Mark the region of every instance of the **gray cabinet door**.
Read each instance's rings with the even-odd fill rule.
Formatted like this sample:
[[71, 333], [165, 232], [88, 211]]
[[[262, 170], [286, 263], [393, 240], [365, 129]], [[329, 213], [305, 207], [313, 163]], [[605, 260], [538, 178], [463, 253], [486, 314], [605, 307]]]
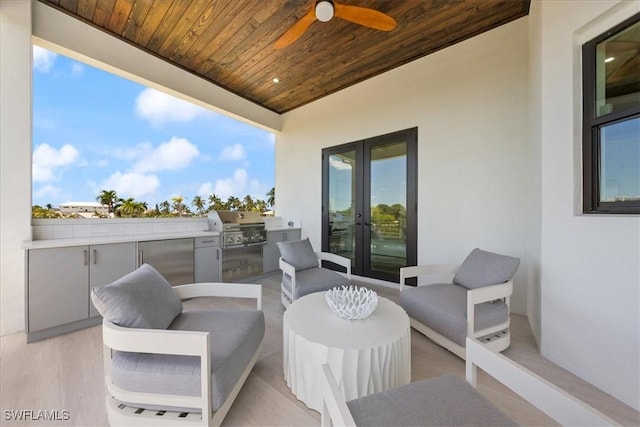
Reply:
[[279, 269], [279, 263], [280, 253], [276, 243], [282, 241], [299, 240], [302, 232], [299, 230], [275, 231], [267, 231], [267, 242], [264, 246], [263, 255], [263, 269], [265, 273], [275, 271]]
[[206, 246], [202, 247], [196, 247], [194, 253], [194, 264], [195, 268], [194, 273], [194, 282], [197, 283], [221, 282], [221, 251], [220, 247], [210, 246]]
[[88, 318], [89, 314], [89, 246], [43, 249], [33, 249], [28, 251], [28, 330], [32, 332]]
[[[135, 270], [136, 268], [136, 243], [118, 243], [116, 244], [109, 244], [91, 245], [89, 255], [90, 262], [89, 269], [89, 292], [93, 287], [106, 285]], [[100, 315], [92, 304], [89, 296], [89, 316], [94, 317]]]

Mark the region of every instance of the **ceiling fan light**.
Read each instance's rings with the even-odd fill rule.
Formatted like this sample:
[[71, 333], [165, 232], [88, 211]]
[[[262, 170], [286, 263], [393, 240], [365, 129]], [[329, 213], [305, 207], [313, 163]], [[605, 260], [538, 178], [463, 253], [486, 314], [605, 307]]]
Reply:
[[315, 9], [316, 17], [319, 21], [325, 22], [330, 21], [334, 14], [334, 7], [332, 2], [324, 0], [317, 2]]

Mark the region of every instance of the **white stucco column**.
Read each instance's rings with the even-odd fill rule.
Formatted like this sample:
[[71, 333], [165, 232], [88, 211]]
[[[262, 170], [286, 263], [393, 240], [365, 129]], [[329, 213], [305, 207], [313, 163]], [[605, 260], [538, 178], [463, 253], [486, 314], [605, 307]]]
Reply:
[[25, 286], [25, 259], [22, 242], [30, 239], [31, 207], [31, 104], [32, 100], [31, 33], [31, 2], [22, 0], [0, 0], [0, 334], [4, 335], [24, 330]]

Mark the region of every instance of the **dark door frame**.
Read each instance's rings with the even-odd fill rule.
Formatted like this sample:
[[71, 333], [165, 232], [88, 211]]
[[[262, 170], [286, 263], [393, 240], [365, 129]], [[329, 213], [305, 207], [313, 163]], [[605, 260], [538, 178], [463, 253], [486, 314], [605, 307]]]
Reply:
[[370, 212], [370, 192], [365, 190], [370, 182], [370, 154], [372, 148], [400, 140], [406, 141], [407, 147], [407, 154], [406, 219], [407, 223], [406, 238], [406, 259], [407, 265], [416, 265], [417, 261], [417, 193], [418, 189], [417, 172], [417, 144], [418, 128], [412, 128], [322, 149], [322, 251], [329, 251], [329, 245], [328, 232], [329, 228], [329, 190], [328, 186], [329, 164], [328, 158], [332, 155], [354, 150], [356, 154], [356, 182], [355, 231], [356, 247], [355, 254], [356, 264], [352, 270], [352, 274], [396, 282], [399, 282], [399, 275], [371, 271], [371, 262], [369, 250], [371, 243], [370, 238], [372, 233], [368, 232], [371, 223]]

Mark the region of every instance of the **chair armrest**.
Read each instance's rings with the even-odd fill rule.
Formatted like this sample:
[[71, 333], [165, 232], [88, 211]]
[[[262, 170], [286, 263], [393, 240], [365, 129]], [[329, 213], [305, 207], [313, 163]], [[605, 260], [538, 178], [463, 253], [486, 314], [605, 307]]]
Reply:
[[251, 298], [257, 300], [257, 309], [261, 310], [262, 290], [262, 285], [256, 284], [226, 283], [199, 283], [195, 284], [191, 284], [175, 286], [173, 288], [176, 293], [181, 300], [198, 297], [222, 297]]
[[319, 266], [321, 266], [321, 261], [328, 261], [336, 264], [341, 266], [345, 268], [347, 277], [350, 278], [351, 276], [351, 259], [333, 253], [327, 252], [315, 252], [316, 255], [319, 261]]
[[296, 276], [295, 275], [295, 271], [296, 271], [294, 266], [288, 263], [281, 257], [279, 259], [279, 268], [285, 273], [292, 277]]
[[490, 350], [477, 340], [466, 337], [466, 381], [476, 388], [477, 372], [478, 367], [562, 425], [603, 425], [618, 426], [618, 423], [560, 388], [501, 354]]
[[453, 276], [456, 272], [459, 266], [455, 264], [432, 264], [430, 265], [424, 265], [404, 267], [400, 268], [400, 291], [403, 291], [405, 287], [405, 282], [407, 278], [419, 277], [433, 275], [440, 275], [449, 274]]
[[279, 259], [279, 266], [283, 273], [287, 275], [291, 278], [291, 293], [290, 298], [295, 301], [296, 297], [296, 271], [294, 266], [288, 263], [281, 257]]
[[321, 427], [337, 426], [355, 427], [356, 425], [347, 405], [343, 394], [339, 388], [334, 376], [328, 364], [321, 365], [322, 373], [323, 393], [323, 408], [321, 414]]
[[113, 350], [142, 353], [152, 353], [178, 355], [185, 355], [207, 357], [209, 353], [209, 332], [173, 330], [132, 328], [118, 326], [107, 320], [103, 320], [103, 344]]
[[507, 299], [507, 310], [509, 310], [509, 305], [508, 301], [513, 291], [513, 281], [509, 281], [504, 283], [473, 289], [467, 291], [467, 337], [473, 337], [475, 333], [475, 305], [493, 300], [505, 298]]
[[467, 305], [474, 305], [485, 302], [503, 298], [511, 296], [513, 292], [513, 283], [511, 280], [504, 283], [473, 289], [467, 291]]
[[[200, 408], [202, 414], [211, 414], [211, 408], [211, 349], [210, 332], [173, 330], [126, 328], [118, 326], [107, 320], [103, 320], [104, 367], [107, 380], [107, 391], [119, 400], [141, 403], [162, 404], [169, 406], [181, 406], [190, 407], [194, 406]], [[178, 395], [157, 395], [139, 392], [132, 392], [121, 389], [110, 381], [110, 368], [111, 350], [144, 353], [196, 356], [200, 358], [200, 375], [201, 393], [198, 397]]]

